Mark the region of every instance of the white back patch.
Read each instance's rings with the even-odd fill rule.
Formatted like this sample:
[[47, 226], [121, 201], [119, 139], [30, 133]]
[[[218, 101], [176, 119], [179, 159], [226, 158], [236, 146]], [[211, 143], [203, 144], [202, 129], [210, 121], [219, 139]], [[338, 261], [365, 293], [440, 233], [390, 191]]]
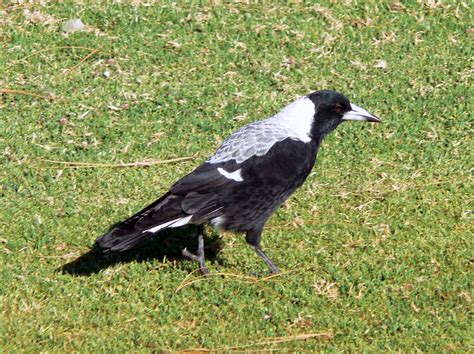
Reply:
[[[211, 164], [235, 160], [238, 164], [254, 156], [263, 156], [271, 149], [273, 145], [288, 138], [298, 140], [306, 143], [312, 141], [310, 136], [315, 110], [315, 104], [307, 97], [302, 97], [284, 108], [281, 112], [270, 118], [249, 124], [239, 129], [227, 138], [217, 150], [214, 155], [206, 161]], [[228, 176], [220, 171], [218, 171], [226, 177]]]
[[243, 179], [241, 175], [241, 169], [239, 169], [231, 173], [228, 172], [223, 169], [224, 168], [218, 167], [217, 170], [220, 174], [229, 179], [239, 182], [243, 181]]

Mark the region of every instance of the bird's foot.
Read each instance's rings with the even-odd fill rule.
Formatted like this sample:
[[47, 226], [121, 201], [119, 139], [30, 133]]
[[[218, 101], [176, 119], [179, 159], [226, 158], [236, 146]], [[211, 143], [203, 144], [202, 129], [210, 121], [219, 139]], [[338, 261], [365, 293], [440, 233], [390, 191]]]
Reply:
[[250, 272], [250, 275], [256, 277], [260, 278], [261, 277], [263, 278], [272, 276], [278, 274], [282, 273], [282, 271], [276, 266], [272, 263], [272, 266], [269, 265], [270, 271], [254, 271]]
[[182, 255], [190, 259], [199, 263], [200, 271], [202, 275], [206, 275], [209, 274], [209, 271], [205, 264], [205, 260], [204, 253], [203, 251], [199, 250], [197, 255], [187, 250], [185, 247], [182, 251]]
[[269, 265], [270, 270], [271, 268], [270, 275], [273, 275], [278, 274], [282, 272], [279, 268], [272, 263], [270, 264]]
[[205, 264], [204, 239], [204, 228], [202, 224], [198, 226], [198, 247], [197, 254], [194, 254], [189, 251], [185, 247], [182, 251], [183, 256], [188, 258], [199, 263], [200, 271], [202, 275], [206, 275], [209, 274], [209, 270], [207, 268]]
[[258, 254], [267, 265], [269, 267], [271, 275], [277, 274], [281, 273], [281, 271], [271, 260], [260, 247], [259, 245], [255, 246], [252, 246], [257, 254]]

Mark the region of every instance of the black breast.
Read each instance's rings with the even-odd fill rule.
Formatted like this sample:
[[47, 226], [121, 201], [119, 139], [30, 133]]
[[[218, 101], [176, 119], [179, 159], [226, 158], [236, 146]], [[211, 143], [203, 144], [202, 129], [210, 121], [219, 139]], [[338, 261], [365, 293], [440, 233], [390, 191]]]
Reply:
[[223, 206], [224, 223], [220, 226], [224, 229], [241, 232], [263, 226], [274, 211], [305, 181], [315, 162], [318, 145], [314, 142], [306, 143], [288, 138], [276, 144], [263, 156], [254, 156], [241, 164], [243, 181], [235, 184], [219, 193], [219, 204]]

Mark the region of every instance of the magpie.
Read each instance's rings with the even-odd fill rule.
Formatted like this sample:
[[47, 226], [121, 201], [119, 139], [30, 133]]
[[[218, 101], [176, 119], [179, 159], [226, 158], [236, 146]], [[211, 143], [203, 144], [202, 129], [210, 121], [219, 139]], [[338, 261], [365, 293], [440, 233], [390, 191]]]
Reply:
[[202, 274], [207, 274], [208, 270], [205, 264], [204, 243], [204, 225], [209, 224], [218, 230], [225, 230], [245, 234], [246, 241], [264, 261], [273, 273], [280, 273], [279, 269], [263, 251], [260, 244], [262, 232], [265, 224], [272, 214], [307, 178], [315, 163], [317, 153], [324, 137], [345, 121], [355, 120], [373, 122], [381, 122], [378, 118], [364, 109], [352, 103], [343, 94], [329, 90], [322, 90], [313, 92], [296, 100], [272, 117], [243, 126], [227, 138], [212, 156], [193, 171], [173, 184], [168, 192], [154, 202], [124, 221], [118, 224], [96, 240], [96, 247], [105, 254], [126, 251], [168, 228], [178, 228], [190, 224], [198, 225], [198, 249], [196, 255], [185, 248], [182, 251], [183, 256], [198, 262]]

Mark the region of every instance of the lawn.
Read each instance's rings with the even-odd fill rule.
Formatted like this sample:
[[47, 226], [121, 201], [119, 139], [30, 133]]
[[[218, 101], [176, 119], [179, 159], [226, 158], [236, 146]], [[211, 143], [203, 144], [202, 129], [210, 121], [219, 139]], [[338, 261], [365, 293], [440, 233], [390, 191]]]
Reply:
[[[367, 351], [472, 351], [472, 170], [472, 81], [473, 31], [468, 2], [409, 1], [405, 2], [323, 1], [316, 4], [295, 3], [188, 5], [184, 3], [100, 2], [7, 1], [0, 5], [0, 146], [2, 166], [0, 173], [0, 351], [49, 351], [216, 350]], [[164, 233], [151, 243], [125, 256], [106, 260], [88, 253], [96, 237], [165, 192], [172, 183], [205, 160], [228, 134], [244, 124], [273, 115], [293, 99], [318, 89], [336, 89], [383, 120], [383, 124], [346, 123], [324, 141], [315, 168], [302, 188], [271, 217], [263, 236], [263, 247], [284, 272], [278, 276], [254, 275], [267, 269], [244, 241], [243, 236], [207, 230], [209, 278], [197, 275], [195, 264], [179, 257], [181, 247], [196, 247], [191, 230]], [[62, 33], [63, 22], [79, 17], [86, 26], [82, 31]]]

